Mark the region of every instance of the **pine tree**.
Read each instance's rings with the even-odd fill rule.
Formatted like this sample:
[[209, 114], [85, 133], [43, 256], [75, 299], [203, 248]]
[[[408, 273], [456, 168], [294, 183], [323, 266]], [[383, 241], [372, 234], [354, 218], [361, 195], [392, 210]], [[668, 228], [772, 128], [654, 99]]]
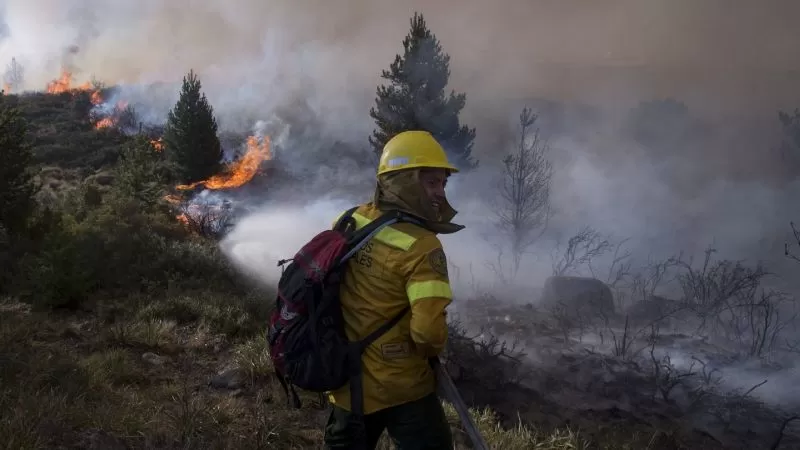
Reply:
[[217, 135], [217, 124], [213, 114], [213, 109], [207, 100], [205, 94], [201, 92], [201, 84], [195, 73], [191, 70], [183, 80], [182, 90], [179, 99], [174, 107], [169, 113], [163, 137], [164, 151], [172, 163], [179, 181], [185, 183], [190, 183], [206, 179], [220, 171], [222, 167], [221, 161], [223, 154], [220, 142]]
[[0, 94], [0, 158], [2, 162], [0, 166], [0, 225], [10, 234], [23, 231], [34, 206], [34, 186], [30, 169], [33, 157], [31, 149], [27, 139], [27, 123], [18, 109], [5, 104], [4, 95]]
[[389, 81], [388, 85], [378, 86], [376, 104], [370, 111], [370, 116], [374, 119], [377, 126], [369, 140], [376, 154], [380, 154], [385, 143], [399, 132], [422, 129], [431, 132], [444, 147], [455, 165], [463, 170], [477, 167], [477, 161], [472, 161], [471, 152], [476, 129], [460, 124], [458, 115], [466, 104], [466, 95], [452, 91], [446, 96], [445, 89], [449, 80], [449, 54], [443, 53], [440, 43], [428, 28], [422, 15], [415, 13], [410, 22], [410, 31], [403, 41], [404, 54], [396, 56], [388, 71], [382, 71], [381, 77]]

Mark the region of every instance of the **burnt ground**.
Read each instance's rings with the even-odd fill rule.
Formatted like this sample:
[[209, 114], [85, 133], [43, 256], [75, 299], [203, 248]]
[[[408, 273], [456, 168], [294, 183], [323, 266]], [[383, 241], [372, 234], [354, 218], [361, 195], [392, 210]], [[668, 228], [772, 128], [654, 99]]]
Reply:
[[[450, 370], [467, 402], [478, 405], [490, 405], [499, 412], [508, 426], [520, 421], [550, 428], [569, 426], [598, 442], [614, 442], [618, 435], [635, 435], [632, 448], [699, 449], [783, 449], [800, 448], [800, 422], [786, 421], [800, 410], [767, 404], [756, 395], [762, 385], [730, 390], [724, 382], [725, 369], [741, 361], [735, 354], [709, 344], [707, 340], [678, 333], [660, 332], [654, 341], [643, 333], [631, 337], [637, 330], [631, 327], [626, 339], [623, 326], [616, 324], [567, 330], [546, 311], [531, 305], [519, 306], [503, 305], [493, 301], [471, 301], [465, 310], [471, 314], [459, 316], [463, 329], [477, 330], [470, 334], [483, 344], [460, 343], [462, 350], [451, 354]], [[675, 359], [675, 349], [679, 349], [689, 363]], [[488, 364], [489, 358], [502, 362], [502, 370]], [[770, 366], [773, 372], [781, 369], [773, 362]], [[517, 342], [517, 348], [511, 348], [510, 342]]]

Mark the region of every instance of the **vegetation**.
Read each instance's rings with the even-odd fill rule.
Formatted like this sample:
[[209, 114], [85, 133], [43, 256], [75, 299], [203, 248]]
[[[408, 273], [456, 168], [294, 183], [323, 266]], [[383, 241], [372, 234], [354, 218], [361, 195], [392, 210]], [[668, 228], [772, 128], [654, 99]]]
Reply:
[[78, 176], [85, 175], [114, 164], [129, 138], [117, 128], [96, 129], [96, 121], [91, 114], [91, 91], [73, 91], [55, 94], [33, 93], [22, 96], [11, 95], [6, 98], [6, 105], [17, 108], [29, 124], [28, 142], [33, 149], [33, 163], [38, 166], [58, 167]]
[[380, 155], [386, 142], [401, 131], [423, 129], [432, 133], [442, 144], [455, 165], [464, 170], [476, 167], [478, 163], [470, 156], [476, 129], [460, 124], [458, 115], [466, 103], [466, 94], [446, 93], [445, 89], [449, 80], [449, 55], [443, 52], [438, 39], [428, 28], [423, 15], [416, 13], [410, 21], [410, 31], [403, 41], [404, 54], [396, 56], [389, 69], [383, 71], [381, 77], [390, 83], [377, 88], [376, 104], [370, 111], [370, 116], [374, 119], [377, 126], [369, 140], [376, 154]]
[[[213, 111], [194, 72], [189, 72], [164, 130], [163, 149], [153, 131], [137, 127], [133, 109], [115, 110], [118, 127], [101, 128], [92, 96], [103, 89], [0, 96], [0, 270], [0, 433], [6, 448], [320, 448], [325, 402], [304, 392], [304, 408], [291, 409], [272, 375], [264, 334], [274, 292], [248, 284], [219, 252], [220, 229], [175, 196], [173, 183], [201, 180], [219, 173], [222, 157]], [[542, 305], [507, 306], [481, 291], [465, 303], [472, 316], [463, 322], [450, 317], [450, 339], [443, 360], [492, 449], [570, 449], [725, 448], [723, 440], [763, 444], [766, 433], [775, 448], [798, 448], [786, 427], [798, 416], [769, 409], [751, 394], [767, 382], [732, 390], [724, 388], [717, 358], [771, 364], [800, 348], [785, 332], [796, 321], [790, 297], [767, 284], [771, 274], [762, 265], [713, 258], [713, 248], [698, 262], [679, 254], [636, 267], [622, 245], [587, 225], [553, 251], [552, 278], [579, 279], [601, 289], [587, 294], [543, 296]], [[470, 154], [474, 130], [458, 124], [464, 94], [444, 96], [449, 60], [419, 14], [413, 17], [404, 52], [384, 75], [394, 86], [380, 88], [372, 115], [379, 127], [370, 140], [377, 151], [390, 135], [406, 127], [426, 127], [443, 140], [461, 167], [474, 167]], [[519, 116], [520, 132], [501, 166], [497, 224], [507, 235], [515, 275], [525, 254], [549, 223], [552, 168], [532, 110], [525, 108]], [[645, 117], [633, 139], [650, 142], [661, 114], [674, 115], [680, 129], [692, 129], [687, 109], [677, 103], [640, 105]], [[702, 349], [686, 351], [684, 365], [663, 352], [679, 340], [699, 339]], [[459, 449], [471, 448], [452, 406], [444, 402]], [[526, 338], [531, 356], [500, 339], [500, 335]], [[732, 350], [709, 355], [714, 338], [732, 343]], [[613, 251], [608, 270], [601, 275], [593, 263]], [[797, 121], [784, 114], [780, 117], [789, 134]], [[674, 288], [675, 301], [658, 296], [667, 285]], [[543, 362], [532, 372], [529, 356]], [[786, 256], [800, 261], [787, 244]], [[378, 448], [392, 448], [385, 436]], [[800, 233], [792, 226], [795, 241], [800, 245]]]
[[163, 139], [166, 154], [173, 165], [178, 180], [183, 183], [191, 183], [204, 180], [219, 172], [222, 167], [222, 149], [217, 133], [217, 124], [213, 114], [213, 110], [206, 97], [201, 91], [201, 83], [196, 74], [191, 70], [184, 78], [179, 100], [169, 113]]
[[0, 93], [0, 138], [0, 146], [3, 162], [0, 168], [0, 226], [12, 234], [16, 234], [22, 230], [32, 209], [34, 188], [30, 166], [32, 155], [27, 139], [27, 123], [16, 108], [4, 108], [4, 95]]
[[496, 266], [496, 272], [502, 279], [517, 277], [523, 257], [545, 232], [552, 212], [550, 198], [551, 182], [553, 169], [548, 157], [549, 145], [541, 135], [539, 128], [534, 128], [537, 117], [530, 108], [524, 108], [520, 114], [519, 135], [515, 148], [503, 158], [503, 167], [498, 188], [499, 200], [495, 206], [496, 225], [507, 239], [501, 246], [501, 255], [505, 249], [511, 256], [511, 267], [509, 271], [502, 270], [502, 258]]
[[3, 76], [3, 88], [9, 90], [9, 93], [17, 92], [21, 87], [24, 80], [24, 67], [13, 57], [10, 63], [9, 63]]
[[[215, 241], [200, 236], [175, 218], [176, 212], [168, 200], [172, 162], [156, 148], [150, 136], [126, 134], [114, 129], [93, 129], [91, 119], [74, 114], [74, 109], [88, 93], [75, 91], [58, 94], [34, 94], [4, 98], [0, 112], [0, 140], [4, 148], [2, 220], [0, 236], [0, 261], [8, 271], [0, 295], [0, 431], [6, 448], [22, 449], [61, 446], [88, 448], [314, 448], [320, 444], [322, 430], [317, 420], [323, 406], [308, 395], [303, 410], [289, 409], [272, 377], [264, 340], [264, 328], [269, 312], [271, 293], [248, 285], [221, 255]], [[477, 408], [472, 412], [490, 442], [503, 448], [558, 448], [581, 440], [567, 429], [554, 435], [526, 427], [506, 428], [490, 410]], [[179, 115], [198, 83], [191, 73], [171, 120], [180, 125]], [[198, 124], [171, 130], [173, 138], [192, 129], [205, 136], [215, 135], [213, 120], [200, 132]], [[447, 408], [462, 449], [467, 444], [454, 410]], [[51, 145], [62, 140], [63, 154], [73, 153], [60, 164]]]

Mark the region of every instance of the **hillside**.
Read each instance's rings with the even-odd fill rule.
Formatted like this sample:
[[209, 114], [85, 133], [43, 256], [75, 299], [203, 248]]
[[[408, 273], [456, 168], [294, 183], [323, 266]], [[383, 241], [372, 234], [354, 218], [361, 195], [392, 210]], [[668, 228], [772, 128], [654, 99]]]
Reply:
[[[0, 309], [0, 433], [5, 448], [319, 448], [326, 407], [316, 396], [306, 396], [302, 410], [289, 409], [279, 387], [272, 378], [264, 341], [264, 329], [272, 296], [241, 278], [220, 253], [212, 236], [203, 236], [175, 210], [175, 188], [158, 182], [158, 152], [153, 137], [126, 133], [117, 127], [97, 128], [98, 119], [89, 117], [91, 90], [51, 94], [37, 93], [3, 97], [3, 107], [18, 107], [29, 124], [28, 138], [33, 148], [37, 199], [45, 208], [34, 217], [33, 232], [20, 241], [0, 240], [7, 270]], [[567, 431], [541, 435], [528, 428], [501, 429], [491, 412], [474, 413], [489, 440], [499, 448], [531, 448], [539, 444], [561, 448], [579, 439]], [[448, 409], [454, 428], [458, 429], [456, 414]], [[134, 152], [148, 148], [151, 156]]]
[[[271, 292], [248, 282], [221, 253], [217, 241], [224, 230], [224, 220], [236, 221], [236, 213], [197, 200], [223, 186], [233, 196], [257, 185], [260, 193], [292, 179], [271, 156], [268, 142], [247, 136], [228, 136], [231, 145], [245, 148], [221, 175], [198, 185], [179, 190], [166, 176], [157, 129], [137, 126], [135, 111], [120, 106], [100, 117], [91, 114], [104, 90], [97, 89], [5, 96], [3, 107], [18, 107], [29, 125], [39, 209], [26, 236], [9, 240], [0, 232], [1, 263], [7, 264], [0, 315], [0, 432], [6, 448], [320, 448], [326, 407], [315, 395], [305, 395], [303, 409], [289, 409], [271, 371], [263, 339], [272, 298]], [[493, 449], [646, 449], [796, 448], [800, 441], [791, 419], [793, 411], [774, 407], [751, 395], [752, 391], [723, 388], [718, 371], [743, 360], [739, 349], [725, 349], [652, 319], [672, 302], [653, 297], [657, 275], [634, 286], [643, 296], [633, 309], [622, 310], [614, 301], [600, 307], [604, 293], [580, 303], [517, 302], [515, 306], [486, 295], [458, 299], [460, 316], [453, 317], [446, 364]], [[697, 365], [681, 366], [659, 353], [669, 347], [699, 357]], [[469, 448], [453, 409], [447, 411], [462, 448]], [[743, 353], [762, 364], [761, 350]], [[511, 347], [511, 341], [522, 341], [524, 352]], [[720, 278], [747, 274], [737, 269]]]

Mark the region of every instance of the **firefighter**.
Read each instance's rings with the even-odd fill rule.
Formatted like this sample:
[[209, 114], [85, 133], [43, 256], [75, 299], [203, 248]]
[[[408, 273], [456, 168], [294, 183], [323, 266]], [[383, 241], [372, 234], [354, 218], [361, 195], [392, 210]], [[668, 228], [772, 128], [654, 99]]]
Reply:
[[410, 305], [410, 311], [398, 323], [365, 350], [362, 358], [363, 422], [354, 417], [351, 407], [349, 385], [329, 394], [332, 410], [325, 428], [325, 444], [328, 449], [357, 449], [359, 432], [364, 437], [368, 449], [373, 449], [385, 429], [399, 449], [453, 449], [452, 435], [441, 404], [436, 394], [436, 380], [428, 359], [440, 354], [447, 340], [446, 308], [452, 300], [446, 257], [437, 234], [453, 233], [465, 228], [450, 221], [456, 214], [444, 195], [447, 178], [458, 170], [448, 162], [443, 148], [430, 133], [423, 131], [407, 131], [398, 134], [385, 144], [378, 168], [376, 190], [372, 201], [359, 206], [353, 215], [359, 229], [380, 216], [383, 211], [398, 210], [420, 219], [424, 225], [397, 223], [384, 228], [353, 257], [348, 266], [341, 290], [341, 300], [348, 339], [359, 341]]

